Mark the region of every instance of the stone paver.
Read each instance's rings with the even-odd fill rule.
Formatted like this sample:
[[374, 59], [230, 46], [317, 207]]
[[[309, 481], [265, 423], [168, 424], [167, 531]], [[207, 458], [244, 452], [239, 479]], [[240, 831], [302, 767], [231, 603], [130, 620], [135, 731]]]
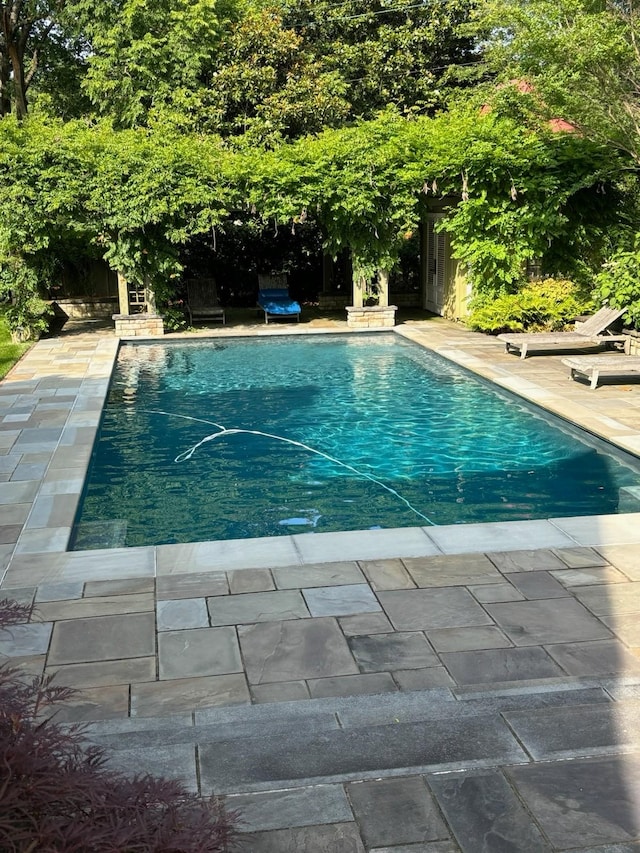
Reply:
[[158, 635], [159, 679], [176, 679], [190, 677], [216, 675], [241, 672], [243, 668], [235, 630], [231, 627], [202, 628], [166, 631]]
[[347, 791], [360, 827], [365, 844], [372, 847], [379, 847], [403, 844], [414, 844], [448, 838], [448, 831], [424, 779], [417, 777], [410, 777], [348, 784]]
[[241, 626], [238, 630], [241, 650], [248, 678], [251, 684], [260, 684], [268, 682], [327, 677], [342, 675], [359, 674], [359, 670], [351, 654], [347, 642], [334, 618], [321, 617], [306, 620], [262, 623], [249, 626]]
[[601, 845], [622, 843], [640, 840], [640, 828], [637, 805], [640, 801], [640, 766], [636, 755], [630, 755], [539, 764], [510, 768], [507, 772], [550, 842], [559, 850], [581, 847], [594, 849]]
[[207, 599], [211, 625], [216, 626], [256, 623], [287, 619], [304, 619], [310, 615], [300, 590], [285, 590], [271, 592], [251, 593], [222, 597], [211, 598]]
[[155, 654], [155, 619], [153, 613], [137, 613], [120, 616], [105, 616], [97, 618], [82, 618], [69, 621], [57, 622], [54, 627], [49, 655], [50, 665], [143, 657]]
[[446, 653], [441, 655], [444, 664], [458, 684], [490, 684], [498, 682], [560, 677], [564, 674], [561, 669], [541, 647], [531, 648], [515, 648]]
[[593, 640], [610, 638], [610, 632], [581, 604], [571, 598], [539, 601], [526, 601], [510, 603], [487, 604], [486, 608], [497, 624], [514, 643], [521, 646], [543, 643], [575, 642], [583, 640]]
[[437, 628], [471, 626], [492, 624], [492, 620], [488, 615], [465, 589], [455, 588], [435, 588], [381, 592], [377, 594], [384, 610], [396, 630], [410, 631]]
[[380, 611], [381, 607], [373, 592], [367, 584], [358, 584], [330, 587], [320, 587], [301, 590], [310, 613], [313, 617], [322, 616], [340, 616]]
[[494, 772], [476, 774], [472, 772], [429, 778], [429, 784], [462, 850], [508, 850], [516, 853], [548, 853], [551, 849], [502, 774]]
[[157, 626], [159, 631], [205, 627], [209, 626], [207, 606], [204, 598], [163, 600], [157, 602]]
[[439, 660], [422, 633], [396, 633], [354, 637], [348, 641], [352, 652], [362, 672], [377, 672], [435, 666], [439, 664]]

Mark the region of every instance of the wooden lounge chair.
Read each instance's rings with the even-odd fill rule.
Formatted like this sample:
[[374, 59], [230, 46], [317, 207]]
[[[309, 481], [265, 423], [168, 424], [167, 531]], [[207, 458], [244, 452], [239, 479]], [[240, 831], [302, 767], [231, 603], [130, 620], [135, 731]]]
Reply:
[[634, 376], [640, 376], [640, 356], [623, 356], [607, 355], [593, 356], [585, 355], [563, 358], [562, 363], [571, 369], [569, 375], [571, 379], [583, 378], [589, 380], [591, 389], [595, 390], [601, 377], [628, 378]]
[[292, 299], [289, 294], [286, 274], [271, 276], [259, 275], [258, 308], [264, 311], [265, 323], [268, 324], [270, 318], [275, 319], [294, 316], [299, 323], [301, 308], [298, 302]]
[[200, 279], [189, 279], [185, 282], [187, 294], [186, 307], [189, 317], [190, 326], [195, 320], [221, 320], [225, 325], [225, 310], [220, 304], [217, 292], [215, 278], [202, 278]]
[[604, 306], [584, 323], [576, 323], [573, 331], [549, 333], [509, 333], [498, 335], [498, 339], [505, 343], [506, 352], [519, 352], [522, 359], [526, 358], [529, 351], [551, 351], [579, 349], [583, 347], [606, 346], [615, 343], [625, 343], [625, 352], [628, 341], [628, 337], [624, 335], [617, 335], [609, 334], [607, 330], [624, 314], [626, 309], [616, 309]]

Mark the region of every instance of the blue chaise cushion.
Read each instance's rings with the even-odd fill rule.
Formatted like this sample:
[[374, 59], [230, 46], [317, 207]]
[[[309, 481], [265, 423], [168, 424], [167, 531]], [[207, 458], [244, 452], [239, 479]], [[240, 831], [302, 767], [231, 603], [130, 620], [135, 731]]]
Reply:
[[301, 313], [301, 308], [298, 302], [291, 299], [287, 289], [268, 288], [270, 289], [260, 289], [258, 296], [258, 303], [263, 310], [270, 314], [279, 314], [283, 315], [290, 314], [297, 314]]

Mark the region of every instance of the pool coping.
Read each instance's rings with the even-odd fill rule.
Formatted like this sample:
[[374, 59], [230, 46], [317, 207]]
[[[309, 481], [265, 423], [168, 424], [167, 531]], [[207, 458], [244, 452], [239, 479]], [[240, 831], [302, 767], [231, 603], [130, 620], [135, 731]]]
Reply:
[[[3, 590], [51, 582], [159, 576], [207, 571], [265, 568], [353, 560], [640, 543], [640, 513], [330, 533], [296, 534], [288, 536], [70, 552], [65, 551], [120, 343], [113, 334], [88, 333], [39, 341], [0, 384], [0, 396], [4, 458], [18, 458], [13, 474], [5, 476], [0, 503], [11, 527], [23, 524], [15, 542], [0, 545]], [[595, 392], [575, 382], [567, 383], [558, 356], [523, 360], [503, 354], [500, 342], [438, 318], [380, 331], [396, 333], [436, 353], [636, 456], [640, 451], [640, 402], [636, 386], [605, 386]], [[281, 327], [207, 330], [206, 339], [252, 335], [323, 334], [347, 333], [346, 328], [312, 329]], [[194, 337], [173, 335], [162, 338], [134, 338], [135, 343]], [[625, 407], [631, 411], [625, 424]]]

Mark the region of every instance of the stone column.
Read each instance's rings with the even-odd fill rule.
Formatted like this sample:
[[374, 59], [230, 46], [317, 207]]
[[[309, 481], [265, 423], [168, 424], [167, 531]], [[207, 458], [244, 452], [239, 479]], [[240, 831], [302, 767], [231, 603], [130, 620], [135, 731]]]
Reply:
[[389, 304], [389, 271], [385, 269], [381, 269], [377, 271], [378, 293], [378, 303], [379, 307], [387, 307]]
[[359, 308], [363, 307], [364, 293], [366, 285], [366, 281], [364, 277], [354, 271], [352, 279], [353, 283], [353, 306]]
[[118, 269], [117, 273], [118, 287], [119, 313], [121, 315], [129, 315], [130, 311], [128, 287], [128, 284], [123, 274]]

